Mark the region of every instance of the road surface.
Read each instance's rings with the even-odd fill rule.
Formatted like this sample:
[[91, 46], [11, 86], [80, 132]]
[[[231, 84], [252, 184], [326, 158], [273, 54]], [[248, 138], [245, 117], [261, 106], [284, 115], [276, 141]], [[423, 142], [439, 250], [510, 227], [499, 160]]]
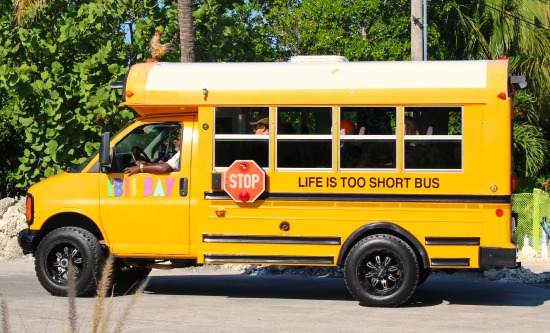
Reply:
[[[125, 322], [124, 332], [421, 332], [546, 332], [550, 326], [550, 282], [534, 284], [493, 282], [473, 273], [434, 274], [420, 287], [404, 307], [390, 309], [361, 307], [348, 293], [343, 279], [278, 275], [247, 276], [237, 270], [211, 268], [164, 271], [153, 271], [144, 294], [139, 295]], [[27, 261], [0, 261], [0, 292], [7, 305], [10, 332], [62, 332], [69, 327], [67, 298], [53, 297], [41, 287], [34, 273], [33, 262]], [[95, 298], [78, 298], [77, 303], [77, 332], [91, 332]], [[133, 296], [118, 294], [113, 297], [109, 332], [113, 330]]]

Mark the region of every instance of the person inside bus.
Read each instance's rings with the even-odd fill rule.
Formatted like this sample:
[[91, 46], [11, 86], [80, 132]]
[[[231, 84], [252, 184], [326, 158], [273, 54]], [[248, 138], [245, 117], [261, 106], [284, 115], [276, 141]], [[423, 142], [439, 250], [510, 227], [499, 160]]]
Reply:
[[405, 136], [406, 135], [417, 135], [419, 134], [416, 128], [415, 120], [411, 117], [409, 116], [405, 116], [404, 129]]
[[[251, 154], [252, 154], [251, 158], [262, 167], [268, 167], [268, 158], [269, 142], [266, 140], [258, 140], [258, 142], [255, 142], [252, 148]], [[256, 135], [269, 135], [269, 118], [263, 118], [254, 122], [250, 122], [250, 125], [254, 126], [254, 130]]]
[[269, 119], [267, 118], [263, 118], [255, 122], [250, 122], [250, 125], [254, 126], [255, 134], [260, 135], [265, 135], [269, 134]]
[[[361, 148], [357, 146], [354, 142], [348, 141], [342, 142], [340, 147], [341, 159], [341, 167], [346, 168], [355, 167], [361, 157], [362, 153]], [[351, 135], [355, 135], [356, 127], [354, 123], [348, 119], [342, 119], [340, 122], [340, 136]]]
[[354, 123], [348, 119], [342, 119], [340, 122], [340, 134], [343, 135], [348, 135], [355, 134], [355, 131], [356, 127]]
[[168, 161], [164, 162], [154, 163], [156, 162], [146, 162], [142, 160], [135, 161], [135, 166], [128, 167], [124, 169], [124, 173], [130, 176], [134, 174], [140, 173], [144, 173], [161, 174], [169, 173], [179, 168], [180, 160], [181, 135], [178, 135], [174, 145], [176, 152]]

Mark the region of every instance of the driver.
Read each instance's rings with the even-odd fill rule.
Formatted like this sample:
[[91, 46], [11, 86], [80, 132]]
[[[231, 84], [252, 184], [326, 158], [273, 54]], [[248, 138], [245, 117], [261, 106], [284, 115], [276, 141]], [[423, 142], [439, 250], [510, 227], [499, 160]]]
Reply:
[[158, 174], [169, 173], [173, 171], [179, 167], [181, 138], [181, 135], [178, 135], [174, 145], [177, 152], [172, 158], [165, 162], [155, 163], [150, 163], [143, 161], [137, 161], [135, 166], [128, 167], [124, 169], [124, 173], [130, 176], [134, 174], [141, 173], [149, 173]]

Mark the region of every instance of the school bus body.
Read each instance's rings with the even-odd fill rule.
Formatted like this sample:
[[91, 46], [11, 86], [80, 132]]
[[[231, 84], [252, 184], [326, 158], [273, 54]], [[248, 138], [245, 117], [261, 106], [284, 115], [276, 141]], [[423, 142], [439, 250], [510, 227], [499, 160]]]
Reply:
[[[435, 268], [470, 268], [515, 266], [515, 250], [511, 204], [511, 141], [512, 117], [507, 61], [356, 63], [183, 64], [149, 63], [132, 66], [124, 82], [123, 102], [142, 116], [111, 139], [112, 147], [140, 129], [165, 124], [182, 127], [181, 167], [169, 174], [158, 175], [141, 173], [130, 176], [100, 164], [101, 153], [77, 170], [56, 176], [33, 186], [29, 191], [34, 211], [29, 229], [19, 240], [26, 252], [36, 252], [41, 240], [52, 230], [69, 225], [89, 230], [115, 257], [147, 261], [189, 259], [208, 264], [234, 263], [345, 266], [350, 252], [357, 252], [364, 240], [384, 242], [386, 235], [413, 251], [420, 272]], [[254, 112], [257, 108], [264, 109], [270, 120], [270, 133], [266, 138], [265, 191], [255, 202], [234, 202], [217, 182], [227, 169], [227, 165], [216, 165], [217, 154], [224, 154], [221, 143], [252, 139], [243, 134], [224, 135], [218, 128], [224, 119], [220, 114], [228, 114], [231, 121], [242, 121], [243, 113], [233, 117], [237, 109]], [[339, 120], [346, 111], [360, 119], [366, 109], [385, 110], [394, 119], [392, 134], [373, 136], [362, 144], [385, 141], [395, 148], [387, 167], [342, 167], [346, 138], [339, 136]], [[317, 130], [324, 125], [325, 131], [313, 139], [330, 147], [326, 164], [319, 167], [284, 167], [281, 151], [286, 143], [297, 144], [312, 137], [283, 135], [278, 121], [288, 112], [325, 110], [330, 123], [316, 122]], [[401, 126], [406, 115], [417, 115], [441, 107], [448, 117], [458, 119], [457, 135], [407, 136]], [[416, 168], [406, 164], [407, 149], [436, 146], [442, 142], [453, 142], [455, 165], [440, 169]], [[373, 305], [399, 305], [409, 297], [400, 295], [399, 300], [362, 298], [349, 289], [362, 302]]]

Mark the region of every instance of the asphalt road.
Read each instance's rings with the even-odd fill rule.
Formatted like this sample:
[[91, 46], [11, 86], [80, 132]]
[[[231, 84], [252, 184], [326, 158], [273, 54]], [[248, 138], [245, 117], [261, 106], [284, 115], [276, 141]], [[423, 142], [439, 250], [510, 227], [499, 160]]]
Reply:
[[[404, 307], [391, 309], [361, 307], [349, 294], [342, 278], [324, 278], [281, 275], [246, 276], [235, 270], [219, 269], [200, 269], [188, 270], [153, 271], [144, 294], [138, 296], [125, 322], [125, 332], [502, 332], [546, 332], [550, 326], [550, 282], [538, 284], [508, 283], [491, 282], [473, 274], [434, 274], [418, 290]], [[40, 285], [35, 276], [33, 262], [0, 262], [0, 292], [7, 305], [9, 332], [62, 332], [69, 327], [68, 299], [50, 296]], [[77, 332], [91, 332], [95, 298], [78, 298], [77, 303]], [[132, 295], [117, 294], [112, 299], [108, 332], [113, 331], [123, 312], [131, 301]]]

